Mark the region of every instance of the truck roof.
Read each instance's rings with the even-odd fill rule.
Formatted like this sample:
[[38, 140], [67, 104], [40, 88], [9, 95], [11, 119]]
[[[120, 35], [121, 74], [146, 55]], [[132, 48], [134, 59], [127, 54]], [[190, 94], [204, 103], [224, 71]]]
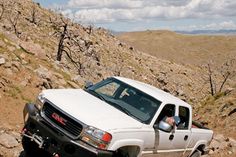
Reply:
[[151, 85], [141, 82], [127, 78], [114, 76], [113, 78], [117, 79], [136, 88], [144, 92], [160, 101], [167, 103], [172, 103], [178, 105], [182, 105], [191, 108], [191, 106], [187, 103], [180, 99], [172, 95], [171, 94], [157, 88]]

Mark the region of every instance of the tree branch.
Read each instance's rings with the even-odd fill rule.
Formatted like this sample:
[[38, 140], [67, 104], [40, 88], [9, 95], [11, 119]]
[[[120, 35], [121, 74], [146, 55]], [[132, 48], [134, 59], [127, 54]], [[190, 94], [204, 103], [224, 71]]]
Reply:
[[19, 12], [18, 10], [16, 16], [12, 18], [10, 16], [9, 20], [13, 28], [15, 33], [17, 36], [18, 37], [19, 37], [19, 33], [17, 29], [17, 25], [18, 23], [19, 17], [21, 14], [20, 10]]
[[2, 2], [2, 4], [0, 4], [1, 10], [0, 16], [0, 20], [1, 20], [5, 11], [5, 6]]

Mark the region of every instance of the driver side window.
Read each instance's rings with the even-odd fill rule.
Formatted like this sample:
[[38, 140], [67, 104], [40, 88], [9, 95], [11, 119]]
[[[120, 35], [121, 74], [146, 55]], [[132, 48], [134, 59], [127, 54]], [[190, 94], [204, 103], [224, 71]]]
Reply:
[[174, 117], [175, 115], [175, 105], [171, 104], [166, 104], [162, 110], [155, 123], [155, 124], [159, 124], [159, 122], [163, 120], [164, 121], [165, 121], [167, 117]]

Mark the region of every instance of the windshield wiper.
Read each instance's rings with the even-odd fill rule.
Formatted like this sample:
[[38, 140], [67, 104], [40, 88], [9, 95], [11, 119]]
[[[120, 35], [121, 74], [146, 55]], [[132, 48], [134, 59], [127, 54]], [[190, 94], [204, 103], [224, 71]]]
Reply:
[[142, 120], [132, 114], [130, 111], [116, 103], [111, 101], [108, 102], [112, 103], [115, 108], [117, 108], [122, 111], [126, 114], [130, 116], [139, 121], [144, 122]]
[[91, 94], [95, 96], [104, 101], [107, 101], [103, 96], [93, 90], [87, 89], [88, 90], [84, 90]]
[[[128, 115], [133, 117], [133, 116], [130, 112], [130, 111], [123, 107], [117, 104], [114, 106]], [[114, 102], [114, 104], [115, 104], [115, 103]]]
[[113, 105], [116, 109], [117, 108], [122, 111], [128, 115], [136, 118], [136, 117], [132, 115], [130, 111], [116, 103], [115, 102], [106, 100], [108, 103], [112, 104], [112, 107]]

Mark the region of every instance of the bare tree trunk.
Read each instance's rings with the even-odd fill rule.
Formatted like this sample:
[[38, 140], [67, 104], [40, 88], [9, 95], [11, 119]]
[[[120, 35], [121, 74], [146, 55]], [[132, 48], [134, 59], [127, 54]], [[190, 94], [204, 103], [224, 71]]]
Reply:
[[19, 37], [19, 33], [17, 29], [17, 25], [18, 23], [19, 17], [21, 13], [20, 11], [17, 11], [17, 13], [15, 17], [12, 19], [10, 16], [9, 20], [13, 28], [15, 33], [17, 36], [18, 37]]
[[227, 73], [225, 77], [224, 75], [224, 80], [223, 80], [219, 90], [219, 92], [221, 92], [224, 86], [230, 75], [230, 73]]
[[1, 10], [0, 16], [0, 20], [1, 20], [5, 11], [5, 7], [4, 4], [0, 4]]
[[88, 32], [89, 36], [92, 32], [92, 26], [90, 25], [89, 25], [87, 34]]
[[60, 40], [58, 45], [57, 58], [58, 61], [61, 61], [62, 56], [64, 47], [64, 42], [67, 31], [67, 25], [68, 27], [67, 22], [63, 27], [63, 32], [61, 34]]
[[32, 18], [30, 22], [36, 24], [36, 7], [35, 6], [32, 8], [31, 17]]
[[214, 93], [215, 95], [213, 82], [212, 75], [212, 71], [209, 63], [208, 65], [208, 72], [210, 87], [211, 94], [213, 97]]

